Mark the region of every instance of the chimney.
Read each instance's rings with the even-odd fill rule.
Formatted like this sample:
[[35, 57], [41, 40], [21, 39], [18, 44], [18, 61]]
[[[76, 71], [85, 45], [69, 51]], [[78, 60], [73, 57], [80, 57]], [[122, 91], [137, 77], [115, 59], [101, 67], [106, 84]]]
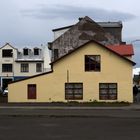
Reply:
[[81, 21], [83, 18], [84, 17], [79, 17], [79, 21]]

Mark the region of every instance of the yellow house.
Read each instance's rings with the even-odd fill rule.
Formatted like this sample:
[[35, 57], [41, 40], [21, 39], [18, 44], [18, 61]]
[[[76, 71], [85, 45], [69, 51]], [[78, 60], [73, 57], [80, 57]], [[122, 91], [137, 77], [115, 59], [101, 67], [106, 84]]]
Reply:
[[82, 102], [101, 101], [111, 102], [122, 101], [133, 102], [132, 87], [132, 68], [135, 64], [132, 60], [127, 58], [97, 42], [92, 40], [72, 51], [68, 54], [62, 57], [51, 63], [52, 67], [52, 71], [50, 72], [37, 75], [9, 84], [8, 88], [9, 92], [8, 98], [8, 102], [60, 102], [75, 101]]

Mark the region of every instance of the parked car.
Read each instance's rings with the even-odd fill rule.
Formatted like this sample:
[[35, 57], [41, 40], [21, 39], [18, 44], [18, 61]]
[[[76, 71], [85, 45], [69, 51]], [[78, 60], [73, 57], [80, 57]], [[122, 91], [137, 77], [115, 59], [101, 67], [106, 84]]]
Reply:
[[4, 92], [3, 90], [3, 95], [6, 96], [8, 95], [8, 86], [7, 88], [5, 88]]

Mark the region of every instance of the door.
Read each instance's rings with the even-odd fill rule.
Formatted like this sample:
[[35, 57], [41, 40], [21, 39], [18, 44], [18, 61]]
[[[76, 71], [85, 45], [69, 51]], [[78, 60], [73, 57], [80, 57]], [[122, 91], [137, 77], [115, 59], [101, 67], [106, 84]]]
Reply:
[[28, 87], [28, 99], [36, 99], [36, 84], [29, 84]]

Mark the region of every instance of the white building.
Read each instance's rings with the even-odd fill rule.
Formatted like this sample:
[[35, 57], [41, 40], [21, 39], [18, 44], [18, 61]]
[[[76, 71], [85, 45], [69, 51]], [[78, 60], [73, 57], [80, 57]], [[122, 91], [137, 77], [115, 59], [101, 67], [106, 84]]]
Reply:
[[30, 76], [45, 72], [49, 70], [50, 69], [49, 62], [50, 62], [47, 49], [47, 46], [35, 47], [31, 49], [26, 47], [19, 51], [20, 50], [12, 46], [8, 43], [7, 43], [2, 47], [0, 49], [0, 86], [4, 89], [7, 87], [8, 83], [15, 80], [19, 80]]

